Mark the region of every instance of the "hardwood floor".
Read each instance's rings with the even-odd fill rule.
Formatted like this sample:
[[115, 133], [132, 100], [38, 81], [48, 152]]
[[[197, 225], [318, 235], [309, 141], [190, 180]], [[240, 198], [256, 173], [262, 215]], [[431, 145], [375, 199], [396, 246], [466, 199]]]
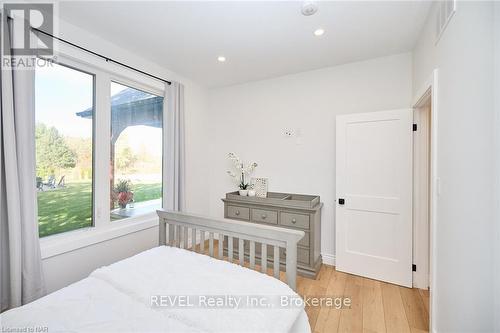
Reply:
[[355, 332], [428, 332], [429, 322], [428, 305], [429, 295], [427, 290], [411, 289], [336, 271], [332, 266], [322, 265], [320, 272], [316, 280], [309, 279], [299, 276], [297, 282], [297, 291], [302, 296], [312, 296], [347, 297], [351, 299], [352, 304], [350, 308], [338, 310], [333, 307], [305, 307], [313, 333]]
[[[417, 333], [428, 332], [429, 324], [429, 294], [428, 290], [402, 287], [395, 285], [336, 271], [334, 267], [323, 264], [318, 275], [315, 280], [299, 276], [297, 278], [297, 293], [303, 297], [338, 297], [351, 298], [351, 307], [338, 310], [333, 307], [306, 307], [306, 312], [308, 316], [312, 333], [358, 332]], [[218, 241], [214, 239], [214, 253], [217, 253]], [[284, 272], [280, 272], [280, 279], [285, 282], [286, 278]], [[204, 253], [208, 254], [208, 241], [206, 241]], [[272, 268], [268, 268], [268, 274], [272, 276]], [[256, 270], [260, 270], [260, 266], [256, 265]], [[229, 260], [225, 256], [223, 260]], [[248, 267], [248, 261], [244, 265]]]

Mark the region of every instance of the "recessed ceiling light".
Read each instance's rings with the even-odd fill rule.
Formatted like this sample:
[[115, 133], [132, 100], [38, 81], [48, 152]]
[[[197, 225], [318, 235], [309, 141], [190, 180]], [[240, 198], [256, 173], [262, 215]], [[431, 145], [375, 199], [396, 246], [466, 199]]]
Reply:
[[226, 57], [222, 56], [218, 56], [217, 60], [220, 62], [225, 62], [226, 61]]
[[320, 29], [316, 29], [314, 32], [314, 35], [317, 36], [321, 36], [325, 33], [324, 29], [318, 28]]

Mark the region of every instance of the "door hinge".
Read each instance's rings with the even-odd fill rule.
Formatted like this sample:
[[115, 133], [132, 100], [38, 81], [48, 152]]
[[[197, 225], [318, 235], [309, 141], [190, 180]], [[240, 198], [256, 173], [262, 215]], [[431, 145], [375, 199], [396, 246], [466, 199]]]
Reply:
[[417, 131], [417, 126], [418, 128], [417, 124], [413, 124], [412, 130], [415, 131]]
[[417, 268], [416, 264], [412, 264], [412, 271], [415, 272], [416, 272]]

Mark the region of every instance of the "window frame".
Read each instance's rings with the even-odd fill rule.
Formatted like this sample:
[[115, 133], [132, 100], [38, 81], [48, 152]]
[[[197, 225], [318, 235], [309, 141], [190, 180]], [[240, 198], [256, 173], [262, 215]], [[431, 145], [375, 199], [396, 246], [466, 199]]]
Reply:
[[[165, 103], [166, 99], [165, 97], [165, 93], [151, 87], [151, 86], [131, 81], [122, 77], [118, 78], [112, 74], [109, 82], [110, 86], [109, 93], [111, 90], [111, 84], [116, 83], [133, 89], [140, 90], [147, 93], [158, 96], [163, 96], [163, 102]], [[164, 206], [165, 200], [164, 196], [165, 192], [164, 190], [165, 168], [166, 149], [165, 140], [165, 115], [166, 114], [162, 113], [162, 171], [162, 186], [161, 195], [162, 209]], [[148, 215], [154, 214], [156, 216], [156, 212], [144, 214], [140, 216], [134, 217], [130, 217], [121, 219], [117, 221], [110, 221], [110, 224], [127, 222], [127, 221], [140, 218], [141, 216]], [[108, 145], [109, 143], [109, 139], [111, 136], [111, 122], [109, 128]], [[109, 106], [109, 115], [108, 115], [111, 120], [111, 106]], [[111, 156], [111, 152], [109, 152], [108, 157], [108, 163]], [[108, 172], [108, 186], [109, 184], [109, 174]], [[109, 210], [108, 217], [111, 215]], [[109, 94], [110, 99], [112, 94]], [[165, 107], [162, 109], [165, 110]]]
[[[165, 87], [164, 83], [144, 75], [108, 62], [60, 44], [55, 63], [83, 72], [93, 75], [94, 79], [93, 147], [93, 165], [92, 222], [92, 226], [46, 236], [40, 238], [42, 260], [94, 244], [158, 226], [158, 215], [153, 212], [112, 222], [110, 216], [109, 197], [110, 199], [109, 170], [110, 149], [109, 140], [111, 133], [111, 81], [160, 96], [165, 96]], [[166, 157], [166, 145], [163, 139], [162, 146], [162, 174], [165, 175]], [[162, 136], [165, 140], [165, 125], [162, 129]], [[163, 125], [168, 116], [163, 112]], [[162, 190], [162, 203], [165, 203], [164, 192]], [[164, 181], [161, 188], [165, 186]]]
[[[78, 228], [73, 230], [53, 234], [41, 237], [39, 238], [41, 239], [62, 234], [70, 233], [76, 231], [89, 229], [95, 227], [95, 157], [96, 123], [96, 113], [92, 113], [92, 118], [92, 183], [91, 206], [91, 225], [87, 227]], [[97, 86], [96, 82], [97, 75], [88, 68], [83, 69], [83, 67], [78, 68], [73, 64], [67, 64], [66, 62], [62, 62], [57, 59], [51, 62], [57, 65], [89, 75], [92, 77], [92, 105], [95, 110], [96, 104], [96, 91]], [[34, 93], [36, 90], [36, 68], [33, 75], [33, 81]], [[33, 97], [33, 105], [36, 105], [36, 92]], [[36, 117], [36, 109], [35, 111], [35, 119]]]

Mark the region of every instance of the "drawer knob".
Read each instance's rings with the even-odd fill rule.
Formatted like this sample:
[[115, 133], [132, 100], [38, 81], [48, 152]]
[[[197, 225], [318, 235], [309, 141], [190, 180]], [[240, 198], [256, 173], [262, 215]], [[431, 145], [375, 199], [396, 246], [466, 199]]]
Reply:
[[239, 216], [240, 215], [240, 211], [238, 209], [235, 213], [235, 215]]
[[294, 217], [291, 221], [294, 225], [297, 221]]
[[262, 214], [261, 217], [262, 219], [266, 219], [267, 217], [267, 215], [266, 214]]

